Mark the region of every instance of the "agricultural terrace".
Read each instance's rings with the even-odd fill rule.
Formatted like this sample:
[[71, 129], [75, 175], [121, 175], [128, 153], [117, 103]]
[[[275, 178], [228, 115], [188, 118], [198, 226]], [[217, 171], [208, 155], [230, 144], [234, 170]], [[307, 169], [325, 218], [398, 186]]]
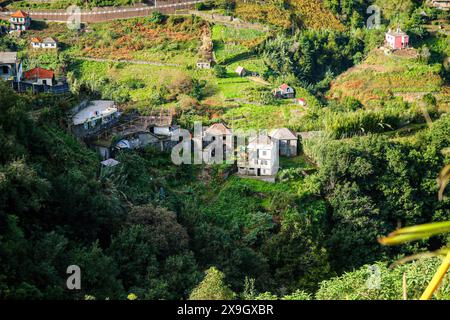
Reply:
[[292, 28], [293, 22], [299, 27], [304, 27], [314, 29], [326, 29], [343, 30], [344, 26], [330, 11], [326, 9], [320, 1], [300, 0], [290, 0], [286, 1], [286, 8], [281, 8], [277, 1], [269, 1], [263, 5], [255, 1], [247, 1], [237, 0], [235, 14], [245, 20], [270, 24], [285, 29]]
[[427, 64], [421, 61], [415, 50], [408, 50], [410, 55], [402, 53], [402, 55], [393, 54], [389, 55], [384, 54], [381, 50], [375, 50], [371, 52], [366, 60], [338, 77], [332, 84], [329, 93], [329, 98], [341, 100], [346, 97], [354, 97], [367, 107], [374, 107], [382, 105], [382, 101], [396, 96], [401, 97], [406, 101], [412, 102], [420, 98], [429, 93], [436, 94], [442, 90], [444, 82], [440, 75], [441, 71], [442, 65], [438, 64]]
[[212, 27], [212, 38], [216, 59], [218, 63], [227, 63], [231, 61], [235, 61], [240, 57], [251, 54], [254, 49], [268, 36], [268, 32], [252, 29], [231, 27], [217, 24]]

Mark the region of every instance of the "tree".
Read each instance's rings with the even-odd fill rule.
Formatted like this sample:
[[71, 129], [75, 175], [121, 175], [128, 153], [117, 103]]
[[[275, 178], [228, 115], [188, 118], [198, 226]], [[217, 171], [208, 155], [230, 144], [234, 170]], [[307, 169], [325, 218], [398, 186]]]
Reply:
[[155, 11], [154, 10], [148, 19], [149, 22], [156, 24], [161, 23], [165, 18], [165, 17], [161, 12]]
[[216, 64], [218, 65], [215, 65], [213, 71], [214, 69], [215, 76], [218, 78], [225, 78], [227, 75], [227, 71], [225, 66]]
[[215, 267], [212, 267], [205, 271], [205, 277], [202, 281], [191, 293], [189, 297], [190, 300], [230, 300], [234, 299], [235, 295], [228, 287], [224, 282], [225, 275]]

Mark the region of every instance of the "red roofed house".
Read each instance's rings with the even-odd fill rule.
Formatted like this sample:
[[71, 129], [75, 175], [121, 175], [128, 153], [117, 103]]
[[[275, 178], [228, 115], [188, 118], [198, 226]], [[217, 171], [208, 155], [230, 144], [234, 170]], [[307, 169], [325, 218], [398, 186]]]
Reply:
[[290, 99], [295, 98], [295, 91], [293, 88], [286, 84], [282, 84], [280, 87], [274, 90], [274, 94], [276, 98]]
[[36, 68], [35, 68], [25, 72], [24, 75], [25, 81], [30, 82], [31, 82], [36, 85], [46, 85], [51, 86], [54, 84], [55, 80], [55, 76], [53, 71], [44, 69], [38, 67]]
[[295, 100], [298, 105], [302, 106], [306, 106], [307, 104], [306, 100], [303, 98], [299, 98]]
[[42, 44], [42, 39], [39, 37], [35, 37], [31, 39], [31, 46], [36, 49], [39, 48], [41, 48]]
[[409, 45], [409, 36], [399, 28], [398, 27], [396, 31], [392, 31], [391, 29], [386, 33], [385, 37], [385, 41], [387, 46], [394, 50], [399, 50], [407, 48]]
[[10, 17], [10, 26], [11, 30], [28, 30], [30, 26], [31, 23], [31, 19], [29, 15], [25, 12], [21, 10], [14, 12]]

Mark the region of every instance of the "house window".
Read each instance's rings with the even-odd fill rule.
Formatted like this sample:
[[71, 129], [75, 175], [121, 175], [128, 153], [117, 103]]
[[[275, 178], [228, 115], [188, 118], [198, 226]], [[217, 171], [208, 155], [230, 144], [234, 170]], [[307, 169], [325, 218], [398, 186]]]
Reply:
[[267, 155], [267, 151], [262, 151], [262, 155], [265, 156]]

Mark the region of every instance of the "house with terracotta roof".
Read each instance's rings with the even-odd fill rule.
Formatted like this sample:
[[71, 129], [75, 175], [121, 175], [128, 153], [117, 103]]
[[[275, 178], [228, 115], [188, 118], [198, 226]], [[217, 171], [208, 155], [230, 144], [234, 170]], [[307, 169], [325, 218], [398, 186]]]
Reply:
[[33, 37], [31, 40], [31, 47], [35, 49], [41, 48], [42, 44], [42, 40], [43, 41], [40, 37]]
[[278, 145], [279, 152], [280, 156], [294, 157], [297, 156], [298, 139], [296, 134], [290, 130], [286, 128], [280, 128], [270, 131], [269, 135]]
[[10, 29], [13, 30], [23, 31], [28, 30], [31, 24], [31, 19], [29, 15], [29, 14], [22, 10], [19, 10], [10, 15]]
[[53, 71], [51, 70], [44, 69], [39, 67], [37, 67], [30, 70], [29, 70], [24, 73], [24, 81], [30, 83], [34, 85], [42, 85], [53, 86], [55, 83], [55, 75]]
[[278, 88], [273, 91], [275, 97], [281, 99], [291, 99], [295, 98], [295, 90], [287, 84], [285, 83]]
[[31, 44], [32, 48], [37, 49], [57, 49], [57, 41], [54, 39], [50, 37], [44, 38], [46, 39], [42, 39], [39, 37], [33, 37], [31, 40]]

